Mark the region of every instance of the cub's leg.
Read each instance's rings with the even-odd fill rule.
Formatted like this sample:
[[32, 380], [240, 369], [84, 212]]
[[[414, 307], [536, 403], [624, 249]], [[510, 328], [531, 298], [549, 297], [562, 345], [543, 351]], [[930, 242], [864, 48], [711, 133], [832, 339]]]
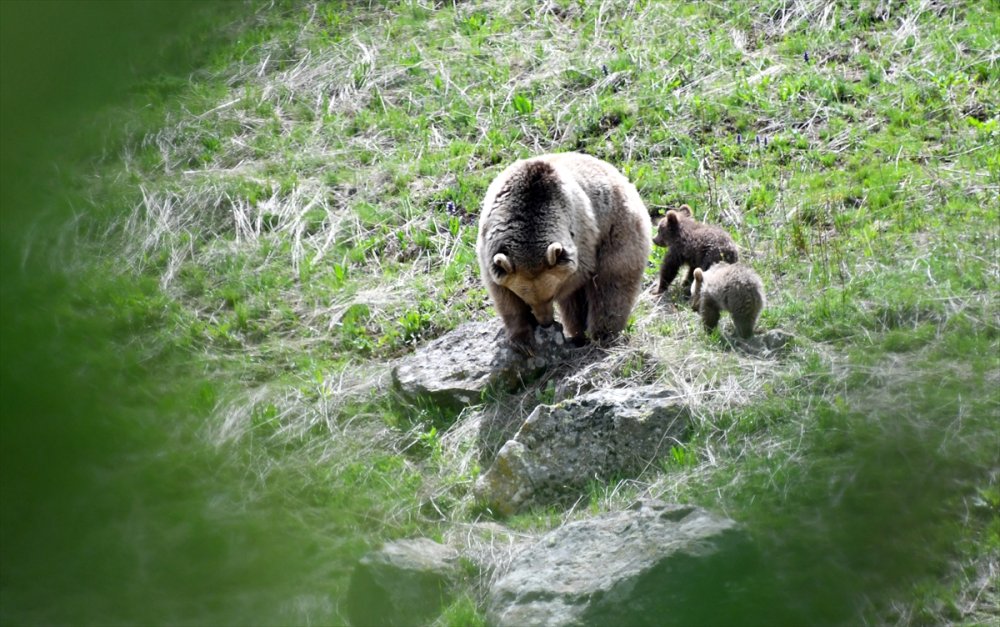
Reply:
[[705, 297], [703, 293], [701, 300], [700, 307], [700, 311], [706, 331], [710, 332], [718, 326], [721, 314], [720, 310], [714, 299]]
[[[676, 255], [672, 252], [668, 252], [662, 261], [659, 273], [659, 282], [657, 290], [653, 294], [662, 294], [666, 292], [670, 284], [674, 279], [678, 273], [683, 262], [679, 255]], [[690, 273], [686, 281], [688, 285], [691, 278]]]
[[691, 294], [691, 287], [693, 283], [694, 279], [694, 273], [695, 266], [688, 266], [687, 272], [684, 280], [682, 286], [682, 296], [686, 297]]
[[742, 338], [747, 339], [752, 337], [755, 325], [763, 306], [763, 304], [759, 298], [753, 297], [741, 303], [730, 311], [732, 317], [738, 333]]
[[750, 315], [734, 315], [733, 319], [738, 335], [744, 339], [748, 339], [752, 337], [755, 323], [755, 317]]

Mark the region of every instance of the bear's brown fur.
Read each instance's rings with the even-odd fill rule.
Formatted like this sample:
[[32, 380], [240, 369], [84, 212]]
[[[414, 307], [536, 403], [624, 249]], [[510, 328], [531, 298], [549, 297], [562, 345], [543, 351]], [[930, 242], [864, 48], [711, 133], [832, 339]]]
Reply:
[[690, 303], [693, 309], [700, 313], [707, 331], [713, 330], [718, 324], [722, 310], [730, 312], [738, 334], [744, 338], [750, 338], [759, 315], [766, 303], [763, 284], [759, 276], [750, 267], [740, 264], [730, 264], [723, 262], [713, 265], [707, 272], [698, 267], [694, 271], [694, 284]]
[[647, 211], [634, 186], [610, 164], [579, 152], [544, 155], [516, 162], [504, 170], [488, 187], [480, 219], [477, 249], [483, 281], [506, 327], [511, 342], [519, 350], [530, 353], [534, 326], [548, 326], [554, 322], [554, 302], [559, 306], [564, 334], [578, 345], [585, 343], [584, 333], [602, 344], [612, 339], [623, 330], [641, 288], [642, 277], [650, 250], [650, 223]]
[[720, 227], [701, 223], [695, 220], [688, 205], [683, 205], [679, 209], [668, 211], [665, 217], [660, 220], [657, 234], [653, 241], [656, 245], [669, 248], [660, 267], [658, 288], [652, 293], [661, 294], [666, 292], [682, 265], [688, 265], [688, 271], [683, 284], [685, 295], [689, 291], [693, 278], [693, 273], [696, 268], [707, 270], [715, 263], [722, 261], [735, 264], [739, 259], [737, 248], [729, 234]]

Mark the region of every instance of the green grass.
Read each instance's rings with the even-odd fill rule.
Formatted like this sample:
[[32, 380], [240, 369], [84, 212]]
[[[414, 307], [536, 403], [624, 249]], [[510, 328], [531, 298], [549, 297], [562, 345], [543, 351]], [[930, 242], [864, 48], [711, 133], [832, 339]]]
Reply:
[[[505, 522], [520, 530], [538, 531], [648, 495], [707, 505], [746, 523], [766, 552], [757, 592], [786, 613], [768, 619], [789, 624], [870, 622], [987, 624], [997, 616], [1000, 594], [983, 579], [1000, 563], [996, 503], [1000, 409], [1000, 157], [1000, 9], [995, 2], [762, 2], [672, 2], [425, 4], [419, 2], [224, 4], [118, 28], [143, 61], [130, 70], [95, 44], [68, 39], [46, 58], [42, 37], [6, 37], [38, 16], [5, 7], [3, 281], [3, 540], [2, 617], [3, 622], [341, 623], [349, 569], [356, 558], [385, 539], [415, 535], [437, 537], [486, 515], [469, 495], [480, 464], [451, 413], [400, 404], [385, 388], [387, 363], [466, 320], [494, 317], [480, 283], [475, 255], [476, 216], [488, 183], [509, 161], [540, 152], [581, 150], [613, 162], [633, 180], [653, 213], [688, 202], [697, 217], [727, 227], [768, 288], [762, 328], [789, 330], [797, 339], [779, 355], [761, 356], [704, 333], [692, 311], [640, 301], [605, 383], [655, 382], [690, 396], [696, 419], [694, 435], [643, 477], [591, 484], [581, 509], [537, 509]], [[482, 624], [478, 593], [471, 584], [437, 621], [449, 625]], [[552, 379], [544, 378], [526, 391], [518, 412], [555, 398]], [[44, 14], [60, 28], [82, 18], [68, 4]], [[62, 101], [36, 82], [51, 73], [68, 86]], [[482, 400], [486, 409], [521, 400], [494, 392]], [[747, 622], [764, 615], [761, 603], [747, 601]]]

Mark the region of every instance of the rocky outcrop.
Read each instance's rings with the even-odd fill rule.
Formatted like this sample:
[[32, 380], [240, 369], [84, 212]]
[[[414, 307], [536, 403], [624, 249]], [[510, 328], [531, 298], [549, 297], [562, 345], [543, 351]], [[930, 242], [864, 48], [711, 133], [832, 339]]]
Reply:
[[538, 327], [535, 332], [535, 354], [528, 358], [511, 349], [501, 320], [495, 319], [487, 322], [470, 322], [462, 325], [397, 362], [392, 369], [393, 384], [402, 396], [412, 402], [423, 401], [454, 410], [479, 402], [483, 391], [492, 385], [508, 391], [535, 377], [547, 367], [568, 360], [574, 350], [563, 338], [561, 327], [557, 324], [547, 328]]
[[738, 621], [738, 600], [745, 592], [747, 576], [756, 558], [748, 537], [735, 522], [693, 506], [670, 505], [657, 501], [645, 501], [628, 511], [613, 512], [563, 526], [545, 535], [514, 558], [506, 572], [490, 588], [488, 600], [488, 622], [495, 626], [556, 625], [724, 625]]
[[352, 574], [347, 597], [348, 618], [354, 627], [385, 627], [414, 625], [434, 616], [449, 598], [453, 587], [461, 576], [458, 551], [428, 539], [419, 538], [391, 542], [361, 558]]
[[637, 388], [597, 390], [555, 405], [539, 405], [530, 415], [511, 440], [502, 446], [490, 468], [481, 476], [476, 485], [476, 495], [498, 514], [509, 515], [531, 503], [555, 501], [576, 495], [593, 479], [634, 476], [668, 453], [671, 447], [684, 439], [689, 429], [690, 412], [687, 405], [671, 391], [658, 386], [645, 386]]

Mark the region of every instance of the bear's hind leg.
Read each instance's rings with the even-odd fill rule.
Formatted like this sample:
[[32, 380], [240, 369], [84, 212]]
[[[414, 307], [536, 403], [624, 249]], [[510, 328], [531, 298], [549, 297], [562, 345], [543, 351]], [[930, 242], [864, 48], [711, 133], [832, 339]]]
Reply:
[[621, 273], [611, 273], [600, 275], [589, 281], [586, 288], [588, 312], [588, 332], [592, 339], [600, 344], [606, 345], [613, 341], [624, 330], [640, 289], [640, 283], [638, 277], [626, 276]]
[[686, 298], [691, 296], [692, 292], [692, 285], [694, 281], [694, 272], [695, 266], [689, 266], [684, 280], [682, 284], [682, 296]]
[[741, 338], [748, 339], [753, 335], [755, 325], [761, 310], [761, 303], [754, 301], [743, 303], [743, 306], [731, 311], [731, 315], [738, 334]]
[[754, 321], [753, 319], [740, 316], [734, 316], [733, 321], [739, 336], [744, 339], [748, 339], [752, 337], [754, 328]]

